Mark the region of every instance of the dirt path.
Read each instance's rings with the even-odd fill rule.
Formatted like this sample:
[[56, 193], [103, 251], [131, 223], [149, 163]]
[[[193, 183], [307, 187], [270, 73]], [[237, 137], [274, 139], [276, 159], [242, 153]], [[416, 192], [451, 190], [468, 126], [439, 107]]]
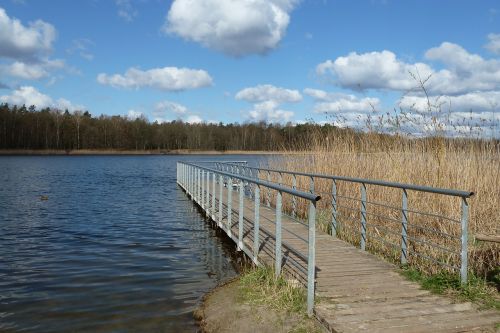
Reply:
[[201, 332], [239, 332], [244, 333], [267, 332], [271, 333], [286, 332], [325, 332], [325, 329], [314, 319], [309, 319], [305, 315], [294, 313], [287, 313], [273, 309], [265, 305], [251, 305], [243, 301], [239, 289], [239, 279], [235, 279], [223, 285], [218, 287], [204, 297], [203, 301], [199, 309], [195, 311], [194, 315], [201, 327]]

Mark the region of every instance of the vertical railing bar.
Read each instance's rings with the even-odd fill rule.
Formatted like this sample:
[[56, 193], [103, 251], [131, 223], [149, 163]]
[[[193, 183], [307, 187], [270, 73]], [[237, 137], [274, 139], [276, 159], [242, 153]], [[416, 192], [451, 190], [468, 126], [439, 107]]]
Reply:
[[468, 276], [468, 216], [469, 206], [466, 198], [462, 196], [461, 214], [461, 263], [460, 276], [462, 285], [467, 283]]
[[228, 234], [231, 239], [232, 236], [232, 232], [231, 228], [232, 224], [232, 185], [233, 181], [231, 177], [228, 177], [227, 183], [228, 193], [227, 218], [227, 222]]
[[282, 229], [281, 231], [282, 223], [282, 191], [277, 191], [276, 204], [276, 209], [275, 216], [276, 214], [275, 235], [275, 276], [277, 277], [281, 274], [282, 258], [281, 252], [282, 246]]
[[[297, 217], [297, 199], [295, 195], [293, 195], [292, 198], [292, 217], [295, 218]], [[297, 187], [297, 179], [295, 174], [293, 174], [292, 183], [292, 187], [295, 191]]]
[[337, 184], [335, 178], [332, 182], [332, 224], [331, 233], [332, 237], [337, 237], [338, 228], [337, 211]]
[[259, 226], [260, 218], [260, 186], [256, 183], [255, 189], [254, 200], [255, 204], [254, 213], [254, 239], [253, 250], [254, 258], [253, 258], [255, 265], [258, 265], [258, 259], [259, 245], [260, 247], [259, 240], [259, 232], [260, 224]]
[[216, 218], [215, 219], [216, 209], [216, 190], [217, 180], [216, 182], [217, 176], [215, 172], [213, 174], [213, 181], [212, 200], [212, 208], [211, 217], [214, 222], [215, 222]]
[[363, 252], [366, 248], [366, 185], [363, 183], [361, 183], [361, 233], [360, 247]]
[[237, 247], [239, 251], [243, 250], [243, 228], [244, 208], [244, 184], [243, 180], [240, 180], [239, 185], [239, 209], [238, 230], [238, 245]]
[[307, 289], [307, 312], [310, 318], [313, 314], [315, 292], [315, 230], [316, 208], [316, 202], [311, 200], [309, 205], [308, 220], [308, 266]]
[[219, 175], [219, 203], [218, 220], [218, 224], [219, 228], [222, 228], [223, 201], [223, 182], [224, 184], [223, 176], [221, 175]]
[[402, 220], [401, 243], [401, 255], [400, 262], [401, 260], [401, 265], [406, 265], [408, 260], [408, 255], [407, 251], [408, 247], [407, 230], [408, 218], [408, 197], [407, 190], [403, 188], [402, 193]]
[[[269, 188], [265, 189], [267, 190], [267, 197], [266, 195], [267, 202], [266, 200], [267, 207], [270, 207], [271, 195], [271, 189]], [[270, 184], [271, 181], [271, 175], [270, 171], [267, 171], [267, 179]]]

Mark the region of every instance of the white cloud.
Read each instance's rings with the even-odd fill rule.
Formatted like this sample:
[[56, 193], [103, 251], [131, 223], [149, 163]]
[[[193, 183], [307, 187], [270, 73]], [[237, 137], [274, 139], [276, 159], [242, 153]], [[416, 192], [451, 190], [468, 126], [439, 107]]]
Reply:
[[334, 83], [342, 87], [355, 90], [376, 89], [402, 91], [409, 91], [418, 87], [418, 83], [410, 73], [418, 77], [423, 81], [429, 78], [425, 85], [430, 94], [461, 94], [473, 91], [486, 91], [500, 88], [500, 61], [495, 59], [485, 60], [480, 55], [470, 53], [460, 46], [452, 43], [444, 42], [439, 46], [428, 50], [425, 54], [426, 59], [444, 64], [446, 68], [436, 71], [429, 65], [425, 63], [416, 63], [410, 64], [398, 59], [393, 52], [387, 51], [358, 54], [354, 52], [344, 57], [339, 57], [333, 61], [328, 60], [318, 65], [316, 69], [317, 74], [321, 76], [331, 75]]
[[327, 92], [322, 90], [308, 88], [304, 89], [304, 93], [314, 98], [316, 102], [313, 110], [317, 113], [348, 113], [352, 112], [357, 113], [366, 113], [376, 111], [378, 111], [380, 104], [380, 100], [377, 98], [368, 97], [360, 98], [354, 95], [348, 94]]
[[188, 108], [181, 104], [169, 101], [162, 101], [155, 104], [153, 115], [162, 116], [167, 112], [173, 113], [174, 114], [179, 117], [187, 114], [188, 110]]
[[294, 102], [298, 102], [302, 100], [302, 97], [299, 91], [278, 87], [268, 84], [263, 85], [259, 85], [252, 87], [246, 88], [240, 91], [236, 95], [236, 99], [243, 100], [254, 103], [259, 102], [269, 101], [273, 101], [277, 103]]
[[247, 112], [248, 118], [252, 121], [286, 122], [290, 121], [294, 114], [293, 112], [280, 109], [280, 105], [284, 103], [294, 103], [302, 101], [302, 96], [299, 91], [274, 86], [272, 85], [266, 84], [243, 89], [236, 94], [235, 98], [238, 100], [244, 100], [254, 104], [253, 109]]
[[188, 123], [191, 124], [201, 123], [203, 121], [202, 118], [197, 115], [189, 115], [185, 121]]
[[2, 74], [23, 79], [36, 80], [46, 77], [49, 74], [42, 66], [38, 64], [29, 65], [22, 62], [17, 61], [9, 65], [3, 65], [0, 67], [0, 71]]
[[328, 60], [318, 65], [316, 69], [317, 74], [321, 76], [332, 74], [336, 84], [342, 87], [355, 90], [374, 89], [405, 90], [411, 89], [415, 86], [415, 82], [409, 74], [409, 71], [415, 72], [417, 67], [421, 75], [425, 77], [432, 73], [432, 69], [427, 65], [422, 63], [408, 64], [398, 60], [393, 52], [385, 50], [381, 52], [373, 52], [361, 54], [354, 52], [344, 57], [339, 57], [333, 61]]
[[0, 96], [0, 102], [20, 106], [25, 105], [28, 107], [32, 105], [36, 106], [39, 109], [46, 108], [46, 107], [59, 109], [63, 110], [67, 109], [72, 112], [86, 108], [81, 105], [74, 105], [69, 101], [63, 98], [58, 98], [60, 99], [54, 101], [51, 97], [40, 92], [35, 88], [31, 86], [23, 86], [13, 91], [10, 95]]
[[146, 87], [153, 88], [165, 91], [179, 91], [204, 87], [212, 85], [212, 79], [206, 71], [186, 68], [169, 67], [157, 68], [144, 71], [136, 68], [129, 68], [124, 75], [119, 74], [109, 75], [101, 72], [97, 77], [97, 81], [101, 84], [105, 85], [109, 85], [116, 88], [134, 88], [136, 89]]
[[411, 95], [403, 96], [399, 104], [403, 109], [412, 110], [419, 112], [424, 113], [429, 111], [429, 104], [430, 102], [431, 112], [437, 112], [441, 111], [452, 112], [469, 112], [471, 111], [475, 113], [490, 112], [500, 112], [500, 91], [491, 91], [487, 92], [472, 92], [461, 95], [448, 95], [430, 96], [428, 101], [426, 97], [417, 95]]
[[53, 43], [56, 37], [56, 30], [52, 25], [41, 20], [31, 22], [28, 26], [24, 26], [18, 19], [9, 17], [4, 9], [0, 7], [0, 56], [15, 59], [23, 59], [33, 61], [37, 59], [42, 55], [51, 51]]
[[126, 21], [129, 22], [133, 21], [138, 14], [137, 10], [132, 6], [131, 0], [117, 0], [115, 1], [118, 11], [118, 16], [119, 16]]
[[135, 109], [130, 109], [127, 114], [127, 118], [130, 120], [135, 120], [139, 118], [143, 118], [144, 116], [144, 114], [142, 112], [134, 110]]
[[168, 33], [175, 34], [185, 39], [197, 42], [207, 47], [235, 57], [251, 54], [264, 54], [275, 48], [283, 38], [290, 20], [290, 13], [298, 1], [294, 0], [242, 0], [238, 1], [230, 0], [174, 0], [168, 13], [163, 30]]
[[495, 54], [500, 55], [500, 34], [496, 34], [492, 33], [488, 35], [488, 38], [489, 42], [485, 45], [485, 48]]

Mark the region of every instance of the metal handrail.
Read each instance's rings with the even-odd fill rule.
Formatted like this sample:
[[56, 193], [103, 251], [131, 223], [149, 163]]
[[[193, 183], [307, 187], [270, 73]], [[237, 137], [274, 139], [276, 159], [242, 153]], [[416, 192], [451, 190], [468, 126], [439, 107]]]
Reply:
[[306, 192], [296, 190], [292, 188], [270, 182], [265, 181], [240, 175], [232, 173], [201, 166], [193, 163], [182, 162], [182, 163], [196, 167], [206, 171], [213, 172], [227, 177], [234, 178], [266, 187], [275, 190], [283, 192], [299, 197], [312, 201], [319, 201], [321, 198], [321, 196], [313, 194]]
[[[460, 261], [460, 276], [462, 284], [467, 282], [468, 264], [468, 224], [469, 206], [468, 199], [475, 194], [471, 191], [442, 188], [369, 179], [350, 177], [267, 168], [253, 167], [246, 165], [239, 165], [218, 160], [215, 164], [216, 169], [225, 170], [233, 175], [248, 173], [257, 180], [264, 181], [264, 176], [259, 177], [262, 172], [267, 174], [267, 183], [276, 178], [270, 176], [277, 174], [277, 181], [281, 186], [283, 181], [283, 175], [290, 175], [292, 179], [292, 188], [299, 191], [306, 190], [297, 186], [298, 177], [309, 177], [309, 191], [328, 196], [331, 200], [331, 236], [336, 237], [340, 227], [345, 227], [343, 220], [347, 218], [344, 214], [340, 214], [340, 210], [348, 209], [360, 213], [357, 221], [360, 225], [360, 236], [359, 245], [362, 250], [366, 249], [367, 235], [367, 222], [369, 217], [374, 218], [375, 213], [368, 211], [377, 206], [390, 207], [386, 204], [367, 200], [367, 185], [395, 188], [401, 190], [401, 204], [398, 208], [391, 205], [391, 210], [400, 210], [400, 246], [401, 252], [400, 261], [402, 265], [408, 264], [409, 254], [417, 253], [422, 258], [430, 257], [418, 252], [418, 248], [409, 248], [410, 242], [426, 241], [408, 233], [409, 228], [420, 226], [413, 224], [414, 219], [411, 214], [416, 214], [429, 219], [437, 218], [441, 222], [455, 222], [460, 228], [460, 235], [458, 232], [447, 234], [441, 231], [437, 232], [441, 236], [445, 235], [449, 238], [459, 238], [461, 245], [459, 253]], [[441, 195], [460, 198], [461, 204], [460, 218], [456, 219], [439, 213], [415, 210], [408, 207], [408, 191], [416, 191]], [[338, 184], [343, 182], [359, 184], [361, 196], [357, 198], [339, 194], [337, 188]], [[331, 182], [331, 192], [315, 191], [315, 179], [323, 179]], [[353, 204], [360, 205], [355, 208], [339, 204], [339, 199], [354, 200]], [[293, 196], [291, 204], [291, 216], [297, 216], [297, 200]], [[270, 205], [270, 195], [269, 190], [266, 197], [267, 205]], [[447, 268], [456, 266], [445, 264]], [[356, 221], [353, 217], [347, 220]], [[433, 262], [441, 262], [434, 259]]]
[[[245, 168], [262, 171], [266, 171], [285, 174], [326, 179], [352, 182], [370, 185], [376, 185], [423, 192], [433, 193], [468, 198], [474, 195], [474, 192], [461, 190], [449, 189], [426, 186], [394, 182], [353, 177], [329, 175], [314, 173], [309, 173], [286, 170], [263, 168], [245, 166]], [[216, 161], [218, 163], [239, 166], [233, 163], [222, 161]]]
[[[284, 185], [249, 177], [204, 166], [198, 161], [197, 163], [177, 161], [177, 182], [186, 192], [204, 211], [237, 245], [238, 250], [244, 251], [258, 266], [259, 262], [258, 256], [260, 250], [259, 236], [261, 212], [261, 203], [260, 186], [268, 189], [268, 195], [270, 190], [276, 191], [275, 222], [271, 221], [275, 228], [274, 240], [275, 246], [274, 260], [276, 277], [281, 274], [282, 259], [287, 258], [287, 254], [282, 252], [283, 247], [293, 250], [294, 255], [307, 261], [307, 310], [309, 317], [313, 314], [315, 287], [315, 244], [316, 202], [322, 198], [312, 192], [303, 192]], [[309, 201], [307, 241], [308, 248], [307, 257], [290, 246], [282, 238], [282, 230], [291, 232], [282, 226], [282, 199], [283, 193]], [[244, 215], [245, 207], [244, 203], [245, 187], [249, 184], [254, 184], [254, 213], [253, 226], [254, 232], [252, 250], [248, 249], [243, 242], [244, 224], [244, 219], [249, 220]], [[232, 209], [233, 202], [232, 195], [234, 186], [238, 186], [239, 202], [237, 209]], [[227, 204], [223, 208], [223, 199], [224, 177], [231, 180], [227, 187]], [[234, 238], [232, 229], [234, 225], [238, 225], [238, 236]], [[223, 218], [222, 214], [224, 209], [228, 212], [225, 217], [227, 226], [225, 228], [222, 222]], [[237, 223], [233, 223], [233, 211], [238, 214]], [[238, 184], [233, 185], [233, 179], [239, 180]], [[246, 167], [246, 165], [235, 164], [239, 167]], [[219, 205], [216, 210], [216, 201]], [[298, 237], [304, 241], [303, 237]], [[288, 255], [288, 259], [293, 259]], [[215, 215], [218, 210], [218, 216]], [[263, 214], [262, 218], [266, 218]]]

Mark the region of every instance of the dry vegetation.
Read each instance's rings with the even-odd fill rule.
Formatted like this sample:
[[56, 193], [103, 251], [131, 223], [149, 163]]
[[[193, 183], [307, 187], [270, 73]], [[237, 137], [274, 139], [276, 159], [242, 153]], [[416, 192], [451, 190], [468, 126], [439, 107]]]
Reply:
[[[346, 132], [342, 135], [326, 137], [319, 135], [311, 142], [305, 142], [301, 155], [294, 151], [293, 157], [274, 161], [271, 168], [364, 178], [471, 191], [476, 194], [469, 200], [469, 269], [482, 277], [498, 268], [500, 261], [500, 244], [475, 242], [473, 237], [475, 233], [495, 234], [500, 226], [500, 143], [494, 140], [450, 139], [439, 137], [420, 139], [412, 139], [396, 135], [387, 135], [368, 133]], [[409, 264], [429, 273], [434, 273], [441, 269], [433, 260], [438, 260], [449, 265], [460, 266], [460, 224], [446, 219], [409, 212]], [[401, 203], [402, 189], [367, 185], [367, 200], [395, 207], [390, 208], [372, 204], [367, 204], [367, 248], [392, 259], [397, 262], [400, 258], [401, 226]], [[408, 191], [408, 209], [416, 211], [441, 215], [450, 219], [461, 220], [461, 198], [412, 191]], [[339, 237], [359, 245], [360, 215], [360, 201], [339, 197], [338, 205], [343, 207], [338, 209]], [[323, 230], [330, 232], [332, 180], [316, 180], [315, 189], [323, 198], [318, 204], [318, 221]], [[360, 199], [360, 184], [337, 181], [338, 195]], [[309, 179], [298, 177], [298, 187], [304, 190], [309, 189]], [[299, 213], [305, 214], [305, 203], [299, 203]], [[291, 177], [284, 177], [284, 183], [291, 184]], [[284, 205], [290, 211], [290, 199]], [[425, 254], [430, 260], [415, 254]]]

